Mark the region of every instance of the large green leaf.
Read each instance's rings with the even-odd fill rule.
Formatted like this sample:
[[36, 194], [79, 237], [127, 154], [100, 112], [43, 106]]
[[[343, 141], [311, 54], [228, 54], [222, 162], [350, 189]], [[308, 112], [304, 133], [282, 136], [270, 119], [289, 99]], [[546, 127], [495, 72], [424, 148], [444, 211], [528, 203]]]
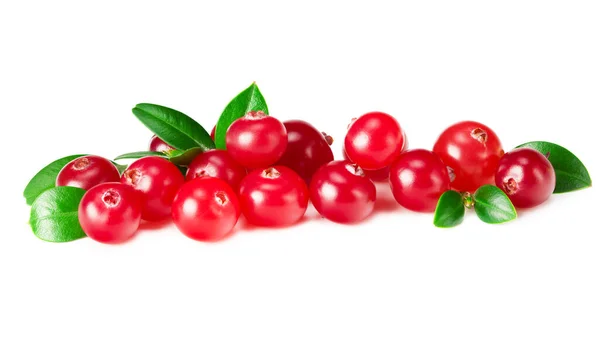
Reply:
[[37, 237], [43, 240], [53, 242], [66, 242], [75, 240], [86, 236], [80, 225], [78, 218], [78, 210], [79, 204], [86, 191], [79, 188], [64, 186], [59, 187], [55, 187], [44, 192], [36, 199], [32, 206], [29, 222], [34, 233]]
[[57, 176], [64, 166], [73, 160], [83, 156], [83, 154], [78, 155], [73, 155], [61, 158], [49, 164], [37, 173], [30, 181], [27, 185], [23, 193], [24, 196], [28, 205], [32, 205], [34, 201], [40, 194], [49, 189], [55, 187]]
[[254, 111], [262, 111], [268, 115], [268, 108], [264, 98], [261, 93], [256, 83], [252, 83], [249, 87], [240, 93], [229, 103], [221, 114], [216, 125], [215, 138], [216, 147], [220, 149], [225, 149], [226, 147], [225, 141], [226, 133], [230, 125], [237, 119], [244, 116], [247, 112]]

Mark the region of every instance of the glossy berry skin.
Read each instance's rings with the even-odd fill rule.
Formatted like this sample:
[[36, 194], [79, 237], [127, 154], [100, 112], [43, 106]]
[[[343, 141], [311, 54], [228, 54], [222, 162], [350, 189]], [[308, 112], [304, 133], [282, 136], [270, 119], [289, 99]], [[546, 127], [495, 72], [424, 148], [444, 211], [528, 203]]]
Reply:
[[504, 153], [500, 140], [494, 131], [488, 127], [480, 123], [471, 121], [464, 121], [453, 125], [448, 128], [440, 135], [435, 144], [433, 150], [452, 171], [454, 178], [451, 184], [453, 189], [463, 192], [473, 192], [482, 185], [489, 184], [493, 184], [494, 179], [494, 175], [500, 159]]
[[287, 146], [283, 155], [277, 164], [291, 168], [303, 178], [308, 185], [312, 176], [320, 167], [334, 159], [333, 153], [325, 136], [313, 126], [305, 121], [297, 120], [291, 120], [283, 123], [287, 132]]
[[79, 221], [83, 230], [90, 238], [103, 243], [117, 243], [125, 241], [133, 235], [137, 230], [140, 224], [142, 205], [139, 193], [130, 186], [119, 183], [112, 182], [98, 185], [86, 192], [80, 203], [78, 213]]
[[349, 128], [346, 135], [344, 145], [345, 150], [350, 160], [366, 170], [378, 170], [390, 165], [395, 161], [404, 146], [404, 134], [398, 122], [394, 117], [382, 112], [371, 112], [363, 115], [350, 124]]
[[99, 184], [107, 182], [118, 182], [120, 179], [120, 174], [116, 167], [108, 160], [102, 157], [92, 155], [88, 155], [73, 160], [63, 167], [57, 176], [56, 181], [56, 186], [69, 186], [81, 188], [87, 190]]
[[[390, 165], [383, 168], [376, 170], [363, 170], [365, 175], [374, 182], [385, 182], [389, 181], [390, 173]], [[404, 140], [404, 144], [402, 150], [401, 148], [401, 153], [408, 150], [408, 140], [405, 133], [403, 133]], [[349, 160], [344, 148], [342, 150], [344, 160]]]
[[195, 178], [208, 176], [221, 179], [226, 182], [236, 191], [238, 188], [241, 181], [246, 174], [246, 169], [231, 158], [227, 151], [218, 149], [213, 149], [198, 155], [189, 166], [186, 175], [186, 180], [191, 180]]
[[390, 168], [390, 183], [394, 197], [398, 203], [407, 209], [419, 212], [433, 212], [435, 209], [440, 196], [446, 191], [450, 189], [450, 180], [447, 167], [437, 155], [431, 151], [422, 149], [417, 149], [404, 152], [394, 164]]
[[267, 115], [261, 111], [252, 111], [247, 113], [244, 117], [238, 119], [231, 124], [226, 133], [226, 147], [231, 157], [243, 166], [250, 169], [267, 167], [277, 162], [284, 153], [287, 145], [287, 134], [284, 125], [278, 120], [273, 117]]
[[368, 217], [373, 211], [376, 198], [376, 190], [375, 186], [371, 180], [365, 176], [363, 171], [355, 164], [349, 161], [332, 161], [319, 169], [313, 177], [310, 187], [310, 197], [312, 202], [316, 209], [322, 216], [331, 221], [341, 223], [356, 223]]
[[241, 212], [239, 202], [233, 189], [223, 180], [211, 177], [203, 177], [186, 182], [181, 188], [174, 199], [172, 207], [172, 215], [173, 221], [179, 230], [188, 237], [196, 240], [205, 241], [212, 241], [221, 239], [231, 232], [237, 222]]
[[304, 216], [307, 208], [309, 197], [308, 189], [303, 179], [295, 171], [283, 166], [276, 166], [261, 170], [255, 170], [251, 172], [242, 180], [239, 191], [239, 198], [242, 211], [249, 223], [257, 226], [274, 227], [280, 227], [295, 224]]
[[160, 152], [168, 152], [174, 150], [174, 148], [169, 145], [161, 139], [155, 135], [152, 137], [150, 141], [149, 147], [149, 151]]
[[169, 218], [171, 214], [171, 205], [176, 194], [179, 189], [184, 182], [184, 177], [176, 166], [164, 158], [156, 157], [145, 157], [134, 161], [123, 174], [121, 178], [121, 183], [134, 187], [137, 191], [141, 192], [143, 202], [142, 219], [149, 221], [159, 221]]
[[519, 148], [506, 153], [500, 160], [495, 176], [495, 184], [506, 193], [511, 200], [514, 206], [520, 208], [527, 208], [536, 206], [547, 200], [553, 192], [556, 184], [556, 179], [555, 172], [549, 160], [542, 154], [536, 150], [525, 148]]
[[210, 136], [213, 141], [215, 140], [216, 126], [216, 125], [214, 126], [213, 127], [210, 133]]

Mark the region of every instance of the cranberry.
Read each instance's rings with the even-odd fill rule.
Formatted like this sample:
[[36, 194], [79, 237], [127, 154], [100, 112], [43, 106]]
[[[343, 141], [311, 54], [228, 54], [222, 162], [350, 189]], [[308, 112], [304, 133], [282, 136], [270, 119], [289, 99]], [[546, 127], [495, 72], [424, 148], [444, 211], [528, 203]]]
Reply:
[[126, 240], [134, 234], [138, 228], [140, 224], [142, 205], [139, 193], [130, 186], [119, 183], [111, 182], [98, 185], [86, 192], [80, 203], [78, 213], [79, 221], [84, 232], [91, 238], [97, 241], [105, 243], [118, 243]]
[[344, 146], [349, 159], [364, 169], [371, 170], [381, 169], [393, 163], [400, 153], [404, 145], [404, 133], [396, 119], [388, 114], [381, 112], [371, 112], [363, 115], [351, 123], [345, 138]]
[[81, 188], [87, 190], [99, 184], [107, 182], [118, 182], [120, 178], [119, 172], [112, 162], [102, 157], [92, 155], [88, 155], [73, 160], [63, 167], [56, 178], [56, 186], [69, 186]]
[[435, 210], [439, 197], [446, 191], [450, 189], [450, 180], [447, 167], [437, 155], [431, 151], [420, 149], [405, 151], [394, 164], [390, 167], [390, 183], [394, 197], [399, 204], [410, 210], [421, 212], [432, 212]]
[[203, 241], [207, 240], [211, 241], [220, 239], [227, 235], [234, 227], [240, 215], [240, 207], [239, 202], [235, 193], [229, 185], [223, 180], [211, 177], [204, 177], [186, 182], [181, 188], [174, 199], [172, 207], [172, 217], [175, 224], [182, 233], [193, 239]]
[[451, 168], [453, 174], [451, 186], [456, 190], [468, 192], [473, 192], [480, 186], [493, 183], [494, 178], [494, 174], [500, 159], [504, 153], [499, 139], [495, 132], [488, 127], [480, 123], [471, 121], [464, 121], [453, 125], [446, 129], [439, 137], [434, 146], [433, 151], [438, 154], [444, 163]]
[[362, 220], [371, 214], [374, 208], [376, 196], [376, 188], [372, 181], [367, 178], [361, 168], [349, 161], [332, 161], [319, 169], [313, 177], [310, 187], [310, 194], [311, 200], [316, 209], [322, 216], [332, 221], [342, 223], [354, 223]]
[[504, 191], [511, 200], [514, 206], [521, 208], [525, 208], [537, 206], [547, 200], [553, 192], [556, 182], [555, 172], [551, 164], [547, 158], [539, 152], [535, 150], [526, 148], [519, 148], [507, 153], [501, 158], [495, 174], [495, 179], [496, 185]]
[[283, 155], [277, 164], [291, 168], [296, 172], [309, 184], [312, 176], [321, 166], [333, 160], [333, 154], [328, 141], [332, 141], [332, 138], [327, 136], [320, 132], [310, 124], [304, 121], [298, 120], [291, 120], [283, 123], [287, 132], [287, 147]]
[[215, 140], [216, 126], [217, 125], [213, 126], [212, 130], [211, 131], [210, 136], [213, 141]]
[[296, 223], [303, 217], [307, 208], [309, 196], [307, 186], [301, 177], [295, 172], [289, 168], [282, 166], [276, 166], [262, 170], [255, 170], [251, 172], [242, 180], [239, 191], [239, 195], [242, 211], [249, 223], [259, 226], [274, 227], [279, 227]]
[[273, 164], [279, 160], [285, 151], [287, 144], [287, 136], [285, 127], [281, 122], [273, 117], [267, 115], [261, 111], [252, 111], [247, 113], [244, 117], [238, 119], [231, 124], [226, 133], [226, 147], [231, 157], [246, 168], [259, 168], [268, 166]]
[[237, 192], [240, 183], [246, 174], [246, 169], [236, 162], [225, 150], [213, 149], [198, 155], [189, 166], [186, 176], [186, 180], [191, 180], [198, 177], [205, 177], [207, 176], [221, 179], [228, 183]]
[[167, 219], [171, 214], [171, 204], [178, 190], [184, 182], [184, 177], [176, 166], [164, 158], [156, 157], [145, 157], [134, 161], [123, 174], [121, 181], [122, 183], [133, 186], [136, 190], [140, 191], [143, 196], [143, 202], [142, 219], [149, 221], [157, 221]]
[[157, 152], [161, 152], [165, 153], [174, 150], [174, 148], [169, 145], [160, 138], [155, 135], [151, 137], [151, 140], [149, 146], [149, 150], [152, 151]]

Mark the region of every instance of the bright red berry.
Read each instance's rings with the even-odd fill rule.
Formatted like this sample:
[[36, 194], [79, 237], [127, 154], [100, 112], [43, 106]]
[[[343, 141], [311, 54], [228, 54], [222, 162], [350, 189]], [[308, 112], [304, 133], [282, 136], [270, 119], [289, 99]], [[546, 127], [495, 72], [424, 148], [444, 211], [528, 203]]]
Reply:
[[212, 130], [211, 131], [210, 136], [213, 141], [215, 140], [216, 126], [217, 125], [213, 126]]
[[549, 160], [542, 154], [536, 150], [525, 148], [519, 148], [505, 154], [500, 160], [495, 176], [496, 185], [506, 193], [515, 207], [526, 208], [537, 206], [547, 200], [553, 192], [556, 184], [556, 179], [555, 172]]
[[97, 241], [105, 243], [117, 243], [125, 241], [133, 235], [139, 227], [141, 218], [142, 204], [139, 193], [130, 186], [119, 183], [112, 182], [98, 185], [86, 192], [80, 203], [78, 214], [79, 221], [84, 232], [91, 238]]
[[151, 140], [149, 146], [149, 151], [160, 152], [168, 152], [174, 150], [174, 148], [169, 145], [160, 138], [155, 135], [151, 137]]
[[[318, 131], [315, 127], [305, 121], [297, 120], [291, 120], [283, 123], [287, 132], [287, 146], [283, 155], [277, 164], [291, 168], [297, 173], [309, 184], [312, 176], [321, 166], [333, 160], [334, 158], [328, 139], [323, 133]], [[329, 138], [332, 142], [332, 137]]]
[[480, 123], [471, 121], [465, 121], [453, 125], [446, 129], [439, 137], [434, 146], [433, 150], [452, 171], [451, 181], [452, 188], [461, 191], [473, 192], [482, 185], [489, 184], [493, 184], [494, 176], [498, 163], [504, 153], [502, 147], [500, 140], [494, 131], [488, 127]]
[[229, 153], [237, 162], [247, 168], [258, 168], [270, 166], [279, 160], [285, 151], [287, 144], [287, 136], [285, 127], [281, 122], [273, 117], [267, 115], [261, 111], [252, 111], [247, 113], [244, 117], [238, 119], [231, 124], [226, 133], [226, 146]]
[[349, 159], [364, 169], [369, 170], [374, 170], [381, 169], [392, 164], [401, 152], [404, 146], [404, 135], [399, 123], [394, 117], [382, 112], [371, 112], [363, 115], [351, 123], [345, 138], [344, 147]]
[[239, 202], [235, 193], [231, 187], [224, 181], [220, 179], [209, 177], [203, 177], [186, 182], [181, 188], [174, 199], [172, 207], [172, 217], [175, 224], [182, 233], [193, 239], [203, 241], [211, 241], [220, 239], [227, 235], [234, 227], [241, 213]]
[[283, 166], [276, 166], [262, 170], [256, 170], [251, 172], [242, 180], [239, 191], [239, 198], [242, 211], [249, 223], [259, 226], [274, 227], [280, 227], [297, 223], [303, 216], [307, 208], [309, 197], [308, 189], [303, 179], [295, 171]]
[[205, 177], [207, 176], [221, 179], [228, 183], [233, 189], [235, 191], [237, 191], [240, 183], [246, 174], [246, 169], [235, 161], [225, 150], [214, 149], [203, 153], [197, 156], [189, 166], [186, 176], [187, 181], [200, 177]]
[[376, 196], [376, 188], [372, 181], [366, 177], [362, 169], [349, 161], [333, 161], [321, 167], [314, 175], [310, 187], [310, 197], [313, 204], [319, 213], [324, 217], [332, 221], [340, 223], [354, 223], [363, 220], [373, 212]]
[[390, 167], [390, 183], [394, 197], [399, 204], [410, 210], [421, 212], [432, 212], [435, 210], [439, 197], [446, 191], [450, 189], [450, 180], [447, 167], [437, 155], [431, 151], [420, 149], [415, 149], [402, 153], [398, 160]]
[[157, 221], [167, 219], [171, 214], [171, 204], [178, 190], [184, 182], [184, 177], [176, 166], [164, 158], [156, 157], [145, 157], [134, 161], [123, 174], [121, 181], [122, 183], [133, 186], [136, 190], [140, 191], [143, 196], [143, 202], [142, 219], [149, 221]]
[[102, 157], [92, 155], [88, 155], [73, 160], [63, 167], [56, 178], [56, 186], [69, 186], [81, 188], [87, 190], [99, 184], [107, 182], [118, 182], [120, 178], [119, 172], [112, 162]]

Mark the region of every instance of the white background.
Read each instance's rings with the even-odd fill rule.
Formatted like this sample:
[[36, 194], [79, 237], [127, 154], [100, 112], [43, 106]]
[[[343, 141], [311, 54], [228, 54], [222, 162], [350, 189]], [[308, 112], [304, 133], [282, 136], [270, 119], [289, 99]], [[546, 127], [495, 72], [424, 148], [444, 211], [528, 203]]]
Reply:
[[0, 247], [0, 336], [50, 335], [71, 336], [253, 336], [600, 336], [600, 302], [598, 196], [596, 188], [554, 197], [543, 206], [520, 213], [518, 221], [498, 227], [481, 223], [472, 213], [456, 228], [444, 230], [432, 226], [432, 214], [417, 214], [395, 207], [383, 185], [380, 189], [380, 211], [360, 226], [343, 226], [320, 220], [312, 209], [303, 224], [288, 229], [240, 231], [224, 242], [209, 244], [188, 240], [172, 226], [142, 230], [128, 243], [111, 247], [86, 239], [62, 245], [37, 240], [27, 224], [28, 210], [20, 193], [37, 170], [57, 158], [81, 152], [113, 157], [126, 151], [145, 150], [150, 134], [130, 112], [139, 101], [161, 104], [186, 112], [210, 129], [229, 100], [256, 80], [273, 115], [282, 119], [303, 118], [335, 136], [338, 150], [349, 118], [374, 109], [394, 114], [406, 130], [412, 147], [431, 148], [438, 133], [458, 120], [474, 119], [490, 125], [501, 137], [506, 150], [531, 139], [554, 141], [574, 151], [586, 164], [593, 178], [598, 176], [598, 122], [594, 122], [600, 107], [600, 12], [597, 1], [440, 1], [352, 2], [303, 1], [295, 3], [254, 1], [208, 1], [204, 3], [102, 1], [94, 5], [80, 1], [3, 1], [0, 6], [0, 106], [3, 157], [2, 164]]

